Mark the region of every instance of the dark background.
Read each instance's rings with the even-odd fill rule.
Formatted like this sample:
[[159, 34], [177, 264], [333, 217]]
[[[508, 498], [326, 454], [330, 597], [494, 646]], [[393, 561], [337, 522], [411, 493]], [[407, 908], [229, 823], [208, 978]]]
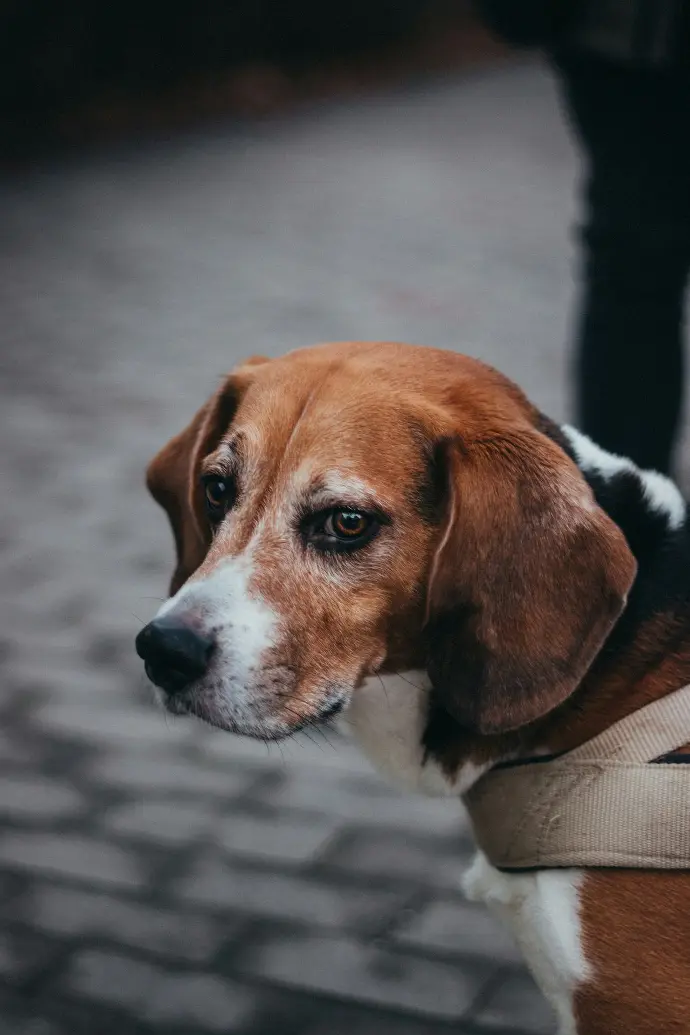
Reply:
[[296, 0], [179, 0], [173, 4], [155, 0], [124, 0], [111, 4], [74, 0], [7, 0], [0, 6], [0, 128], [5, 149], [32, 150], [50, 143], [78, 140], [115, 131], [193, 120], [207, 113], [270, 111], [306, 93], [325, 92], [386, 76], [391, 66], [424, 69], [456, 61], [460, 52], [492, 49], [495, 45], [479, 32], [465, 0], [351, 0], [346, 4]]

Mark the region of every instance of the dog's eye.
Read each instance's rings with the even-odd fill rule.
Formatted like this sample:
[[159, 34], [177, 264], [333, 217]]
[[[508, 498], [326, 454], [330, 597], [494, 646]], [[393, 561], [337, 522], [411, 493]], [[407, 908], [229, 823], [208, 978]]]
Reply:
[[305, 531], [307, 542], [325, 552], [339, 552], [358, 549], [370, 542], [380, 528], [380, 520], [373, 515], [353, 509], [338, 508], [313, 516], [306, 524]]
[[203, 486], [207, 513], [211, 521], [217, 521], [224, 516], [231, 507], [234, 501], [234, 488], [231, 480], [215, 476], [209, 476], [203, 479]]
[[337, 510], [328, 515], [324, 523], [324, 532], [344, 541], [353, 541], [365, 534], [369, 526], [369, 519], [367, 515], [356, 511], [342, 510]]

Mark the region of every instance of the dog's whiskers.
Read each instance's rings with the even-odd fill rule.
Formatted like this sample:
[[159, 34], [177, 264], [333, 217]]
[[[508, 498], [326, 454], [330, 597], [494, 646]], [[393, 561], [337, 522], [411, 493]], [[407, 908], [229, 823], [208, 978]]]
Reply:
[[375, 673], [380, 682], [386, 699], [387, 705], [390, 709], [390, 698], [389, 700], [388, 690], [382, 677], [379, 673]]
[[424, 687], [420, 686], [408, 679], [400, 673], [396, 673], [397, 676], [409, 685], [415, 689], [419, 691], [423, 691]]

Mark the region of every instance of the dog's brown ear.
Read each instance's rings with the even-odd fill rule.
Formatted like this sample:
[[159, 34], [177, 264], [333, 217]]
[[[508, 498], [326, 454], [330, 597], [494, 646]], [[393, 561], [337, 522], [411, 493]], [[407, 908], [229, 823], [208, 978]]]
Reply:
[[470, 444], [448, 441], [439, 446], [447, 477], [445, 529], [432, 566], [427, 607], [428, 671], [441, 704], [463, 725], [484, 735], [504, 732], [526, 725], [561, 704], [580, 683], [622, 610], [636, 571], [636, 562], [621, 531], [597, 505], [579, 470], [557, 445], [525, 422], [525, 426], [490, 440]]
[[188, 426], [161, 449], [149, 464], [146, 473], [147, 486], [153, 497], [166, 511], [172, 528], [178, 560], [168, 589], [172, 596], [203, 561], [210, 544], [209, 528], [203, 518], [203, 500], [199, 476], [201, 462], [216, 446], [232, 421], [241, 397], [247, 385], [247, 375], [251, 368], [268, 361], [254, 356], [227, 378], [221, 388], [196, 414]]

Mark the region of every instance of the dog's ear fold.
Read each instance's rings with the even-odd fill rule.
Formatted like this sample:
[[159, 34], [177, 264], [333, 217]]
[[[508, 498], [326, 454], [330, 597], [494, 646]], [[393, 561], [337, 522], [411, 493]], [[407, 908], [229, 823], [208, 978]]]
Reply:
[[427, 608], [428, 671], [441, 704], [465, 727], [483, 734], [502, 733], [531, 723], [563, 702], [577, 688], [621, 612], [636, 572], [636, 562], [621, 531], [597, 505], [580, 471], [555, 443], [526, 423], [513, 433], [468, 445], [450, 439], [440, 444], [437, 452], [446, 474], [445, 527], [431, 569]]
[[199, 479], [201, 461], [214, 449], [232, 422], [241, 397], [247, 385], [251, 368], [269, 361], [259, 357], [252, 357], [230, 375], [216, 393], [196, 414], [188, 426], [165, 445], [149, 463], [146, 474], [147, 486], [153, 497], [166, 511], [172, 528], [178, 558], [168, 591], [173, 595], [203, 561], [210, 544], [209, 528], [203, 517], [203, 496]]

